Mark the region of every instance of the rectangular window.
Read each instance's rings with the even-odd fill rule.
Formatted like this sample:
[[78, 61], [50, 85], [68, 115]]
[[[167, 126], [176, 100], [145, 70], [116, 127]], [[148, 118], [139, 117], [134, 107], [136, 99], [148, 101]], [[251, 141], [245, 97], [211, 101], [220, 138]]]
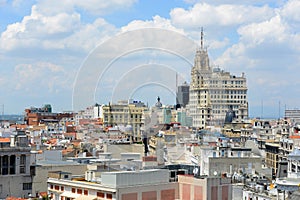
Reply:
[[76, 190], [74, 189], [76, 188], [72, 188], [72, 193], [75, 193]]
[[88, 190], [84, 190], [84, 195], [88, 195]]
[[15, 174], [16, 159], [16, 156], [15, 155], [11, 155], [10, 157], [10, 161], [9, 165], [10, 163], [9, 170], [9, 174]]
[[104, 198], [104, 193], [102, 192], [97, 192], [97, 197], [102, 198]]
[[20, 173], [25, 173], [26, 169], [26, 155], [21, 155], [20, 158]]
[[23, 183], [23, 190], [32, 190], [32, 183]]
[[77, 194], [82, 194], [82, 189], [77, 189]]
[[64, 186], [61, 186], [61, 191], [64, 191]]
[[108, 199], [112, 199], [112, 194], [108, 194], [107, 192], [106, 197]]
[[54, 188], [55, 190], [59, 190], [59, 186], [57, 185], [55, 185]]
[[8, 156], [6, 155], [2, 157], [2, 175], [7, 175], [8, 173]]

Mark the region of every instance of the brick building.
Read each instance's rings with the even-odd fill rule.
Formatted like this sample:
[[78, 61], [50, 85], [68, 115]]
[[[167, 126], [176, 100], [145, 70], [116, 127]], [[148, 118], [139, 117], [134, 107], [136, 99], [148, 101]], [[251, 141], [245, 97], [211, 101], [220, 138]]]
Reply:
[[51, 122], [52, 123], [58, 123], [61, 119], [66, 118], [73, 118], [74, 114], [69, 112], [65, 113], [53, 113], [52, 110], [51, 105], [48, 104], [40, 108], [30, 107], [32, 108], [25, 109], [25, 121], [27, 125], [32, 126], [37, 126], [37, 125]]

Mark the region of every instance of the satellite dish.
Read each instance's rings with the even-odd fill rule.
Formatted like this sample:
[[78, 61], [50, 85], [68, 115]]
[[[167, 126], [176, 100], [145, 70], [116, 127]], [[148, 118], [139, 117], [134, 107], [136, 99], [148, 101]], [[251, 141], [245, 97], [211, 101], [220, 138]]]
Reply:
[[214, 171], [214, 175], [216, 176], [218, 174], [217, 171]]

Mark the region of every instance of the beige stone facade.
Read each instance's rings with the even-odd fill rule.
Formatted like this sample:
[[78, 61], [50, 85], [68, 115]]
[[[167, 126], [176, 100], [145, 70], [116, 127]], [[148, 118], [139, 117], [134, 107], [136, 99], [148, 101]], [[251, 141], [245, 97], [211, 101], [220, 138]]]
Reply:
[[113, 104], [105, 105], [101, 107], [103, 115], [102, 117], [104, 126], [108, 126], [123, 125], [125, 126], [130, 125], [132, 128], [132, 140], [135, 141], [140, 141], [141, 139], [141, 134], [140, 130], [142, 122], [142, 120], [141, 122], [143, 112], [148, 108], [144, 105], [139, 103], [140, 104], [132, 103], [120, 102], [117, 104]]
[[201, 48], [196, 51], [194, 65], [191, 71], [191, 77], [190, 92], [189, 103], [190, 113], [193, 118], [193, 126], [197, 128], [204, 128], [211, 125], [222, 125], [224, 121], [227, 110], [231, 107], [235, 112], [239, 120], [240, 119], [248, 118], [248, 110], [247, 91], [246, 78], [243, 73], [241, 76], [236, 76], [224, 71], [219, 68], [212, 68], [209, 62], [208, 54], [206, 49]]

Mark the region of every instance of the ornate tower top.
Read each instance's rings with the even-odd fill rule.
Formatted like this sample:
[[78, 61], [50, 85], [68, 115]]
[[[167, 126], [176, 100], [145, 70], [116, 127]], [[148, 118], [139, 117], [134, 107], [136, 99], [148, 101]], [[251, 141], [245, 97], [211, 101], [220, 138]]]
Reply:
[[205, 71], [210, 71], [211, 69], [209, 63], [209, 59], [208, 54], [206, 49], [204, 49], [203, 44], [203, 28], [201, 28], [201, 34], [200, 49], [197, 49], [194, 61], [194, 67], [196, 70]]

